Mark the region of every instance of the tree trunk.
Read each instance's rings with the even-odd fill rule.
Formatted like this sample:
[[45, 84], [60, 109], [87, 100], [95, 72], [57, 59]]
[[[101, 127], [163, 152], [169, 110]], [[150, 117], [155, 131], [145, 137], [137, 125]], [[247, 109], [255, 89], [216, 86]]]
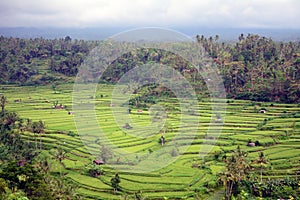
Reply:
[[260, 172], [260, 181], [262, 184], [262, 169], [263, 169], [261, 165]]
[[40, 150], [42, 150], [42, 140], [40, 135]]
[[35, 137], [35, 149], [37, 150], [38, 149], [37, 144], [37, 137], [36, 133], [34, 133]]

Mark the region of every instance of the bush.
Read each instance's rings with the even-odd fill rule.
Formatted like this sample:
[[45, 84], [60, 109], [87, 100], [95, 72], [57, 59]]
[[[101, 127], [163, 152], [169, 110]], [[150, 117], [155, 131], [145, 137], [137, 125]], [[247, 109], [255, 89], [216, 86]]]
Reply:
[[173, 148], [171, 152], [171, 156], [174, 157], [178, 156], [179, 154], [179, 153], [177, 148]]
[[[263, 197], [263, 199], [267, 198], [278, 199], [290, 199], [291, 195], [294, 199], [298, 199], [299, 195], [297, 192], [298, 182], [296, 178], [291, 179], [287, 178], [285, 179], [271, 179], [264, 181], [266, 182], [261, 183], [256, 180], [250, 181], [244, 181], [242, 187], [244, 191], [257, 197], [259, 196]], [[244, 187], [247, 186], [249, 187]]]
[[72, 137], [75, 137], [76, 135], [74, 132], [70, 131], [66, 134]]
[[219, 187], [218, 186], [217, 182], [215, 181], [209, 181], [207, 184], [207, 188], [212, 189]]
[[260, 142], [257, 140], [255, 142], [255, 146], [261, 146]]
[[219, 151], [215, 151], [214, 154], [214, 159], [217, 160], [218, 160], [219, 156], [220, 158], [221, 152]]
[[205, 187], [200, 187], [196, 189], [195, 188], [195, 192], [197, 192], [201, 195], [208, 194], [209, 192], [207, 188]]

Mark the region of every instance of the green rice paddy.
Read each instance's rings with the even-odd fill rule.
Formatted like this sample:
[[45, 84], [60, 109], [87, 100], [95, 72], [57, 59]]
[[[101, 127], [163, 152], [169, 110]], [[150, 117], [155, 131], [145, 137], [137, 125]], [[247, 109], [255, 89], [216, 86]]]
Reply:
[[[194, 191], [199, 189], [203, 184], [213, 180], [216, 174], [222, 171], [224, 165], [221, 160], [214, 160], [214, 152], [224, 152], [228, 155], [239, 146], [244, 150], [249, 152], [249, 156], [252, 160], [258, 157], [258, 152], [263, 151], [270, 162], [264, 173], [264, 178], [295, 176], [295, 171], [299, 169], [300, 151], [300, 107], [295, 104], [261, 103], [257, 104], [250, 101], [232, 100], [227, 104], [224, 122], [215, 126], [222, 127], [222, 132], [214, 145], [203, 144], [210, 124], [211, 119], [215, 118], [210, 109], [210, 99], [202, 99], [197, 109], [201, 116], [191, 117], [190, 120], [200, 119], [199, 125], [183, 127], [185, 136], [175, 141], [178, 147], [175, 161], [155, 171], [140, 173], [119, 170], [121, 191], [113, 195], [113, 189], [110, 185], [110, 180], [116, 171], [113, 166], [118, 164], [104, 165], [104, 175], [94, 178], [88, 175], [84, 167], [95, 159], [88, 149], [101, 149], [96, 143], [88, 143], [97, 139], [94, 134], [84, 138], [90, 146], [86, 147], [78, 135], [74, 119], [76, 112], [72, 114], [67, 113], [72, 111], [72, 98], [73, 84], [58, 85], [55, 91], [49, 86], [27, 87], [21, 87], [10, 85], [1, 86], [1, 91], [8, 99], [7, 109], [18, 113], [21, 118], [29, 118], [34, 121], [43, 120], [46, 125], [46, 133], [38, 138], [42, 143], [42, 148], [46, 151], [59, 145], [68, 151], [67, 159], [63, 160], [66, 177], [78, 185], [78, 192], [88, 199], [122, 199], [126, 194], [131, 195], [136, 192], [142, 191], [143, 196], [153, 199], [162, 199], [166, 197], [172, 199], [178, 199], [183, 197], [194, 199]], [[144, 109], [140, 114], [135, 107], [129, 115], [134, 124], [131, 130], [125, 130], [116, 123], [110, 106], [114, 85], [99, 85], [94, 97], [89, 100], [95, 104], [95, 110], [98, 123], [108, 140], [117, 148], [127, 152], [139, 153], [147, 158], [150, 154], [163, 148], [158, 141], [163, 131], [161, 131], [148, 137], [141, 138], [135, 133], [136, 127], [151, 126], [150, 110]], [[180, 121], [179, 105], [173, 100], [161, 102], [161, 106], [168, 106], [167, 130], [164, 135], [167, 142], [177, 137], [176, 136]], [[21, 136], [29, 142], [35, 142], [35, 135], [26, 132]], [[206, 155], [205, 162], [199, 153], [201, 149], [205, 149], [212, 147], [210, 153]], [[263, 146], [247, 147], [248, 141], [258, 141]], [[52, 109], [54, 101], [65, 106], [65, 109]], [[206, 168], [191, 167], [195, 165], [205, 164]], [[257, 112], [263, 107], [268, 111], [264, 113]], [[196, 135], [188, 134], [193, 130], [197, 130]], [[189, 147], [190, 137], [195, 137]], [[142, 161], [144, 157], [135, 159], [138, 162]], [[57, 166], [53, 171], [59, 171]], [[167, 159], [170, 155], [165, 155]]]

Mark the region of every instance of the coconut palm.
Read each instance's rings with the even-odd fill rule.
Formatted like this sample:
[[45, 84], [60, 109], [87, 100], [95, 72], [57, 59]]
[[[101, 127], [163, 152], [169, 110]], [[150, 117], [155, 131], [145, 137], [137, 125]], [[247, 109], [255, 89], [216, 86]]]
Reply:
[[267, 158], [265, 156], [263, 152], [260, 152], [259, 154], [259, 158], [255, 161], [254, 162], [254, 163], [259, 164], [260, 170], [260, 181], [262, 184], [262, 175], [263, 169], [266, 165], [267, 164], [268, 164]]
[[242, 151], [241, 150], [239, 146], [235, 152], [234, 152], [232, 156], [225, 160], [226, 165], [225, 170], [221, 175], [219, 179], [223, 184], [225, 188], [225, 199], [227, 200], [231, 199], [232, 195], [236, 192], [236, 189], [239, 183], [243, 180], [245, 180], [248, 174], [250, 167], [249, 163], [247, 159], [247, 153]]
[[12, 129], [12, 128], [18, 120], [19, 119], [18, 115], [14, 112], [11, 112], [7, 113], [4, 117], [3, 122], [2, 122], [4, 126], [5, 127], [9, 130]]

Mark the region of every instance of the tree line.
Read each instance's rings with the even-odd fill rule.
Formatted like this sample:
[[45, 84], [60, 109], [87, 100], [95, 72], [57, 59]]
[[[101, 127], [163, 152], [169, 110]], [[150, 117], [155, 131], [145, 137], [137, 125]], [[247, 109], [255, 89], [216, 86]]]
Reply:
[[[240, 34], [237, 42], [220, 42], [219, 35], [207, 37], [197, 35], [196, 40], [205, 50], [217, 66], [220, 74], [223, 78], [224, 85], [229, 98], [244, 99], [248, 99], [256, 101], [299, 102], [300, 94], [300, 42], [278, 42], [274, 41], [270, 38], [253, 34], [244, 35]], [[32, 39], [8, 38], [1, 36], [0, 41], [0, 82], [2, 84], [16, 83], [21, 84], [44, 84], [69, 80], [68, 77], [74, 77], [77, 73], [79, 67], [92, 49], [98, 45], [100, 41], [95, 41], [73, 40], [68, 36], [64, 38], [56, 39], [51, 39], [38, 38]], [[154, 49], [140, 49], [130, 52], [113, 62], [103, 77], [103, 81], [115, 82], [126, 72], [139, 64], [152, 62], [164, 64], [167, 63], [177, 66], [176, 69], [189, 79], [193, 79], [193, 86], [196, 88], [204, 84], [201, 76], [197, 75], [197, 71], [189, 69], [189, 64], [181, 58], [171, 53]]]
[[223, 76], [225, 86], [227, 94], [231, 97], [241, 99], [251, 99], [261, 101], [298, 102], [300, 97], [300, 67], [300, 42], [276, 42], [269, 38], [253, 34], [249, 34], [245, 37], [242, 33], [238, 38], [238, 42], [232, 43], [218, 42], [219, 37], [218, 36], [206, 38], [203, 36], [197, 36], [197, 40], [217, 63], [220, 71]]

